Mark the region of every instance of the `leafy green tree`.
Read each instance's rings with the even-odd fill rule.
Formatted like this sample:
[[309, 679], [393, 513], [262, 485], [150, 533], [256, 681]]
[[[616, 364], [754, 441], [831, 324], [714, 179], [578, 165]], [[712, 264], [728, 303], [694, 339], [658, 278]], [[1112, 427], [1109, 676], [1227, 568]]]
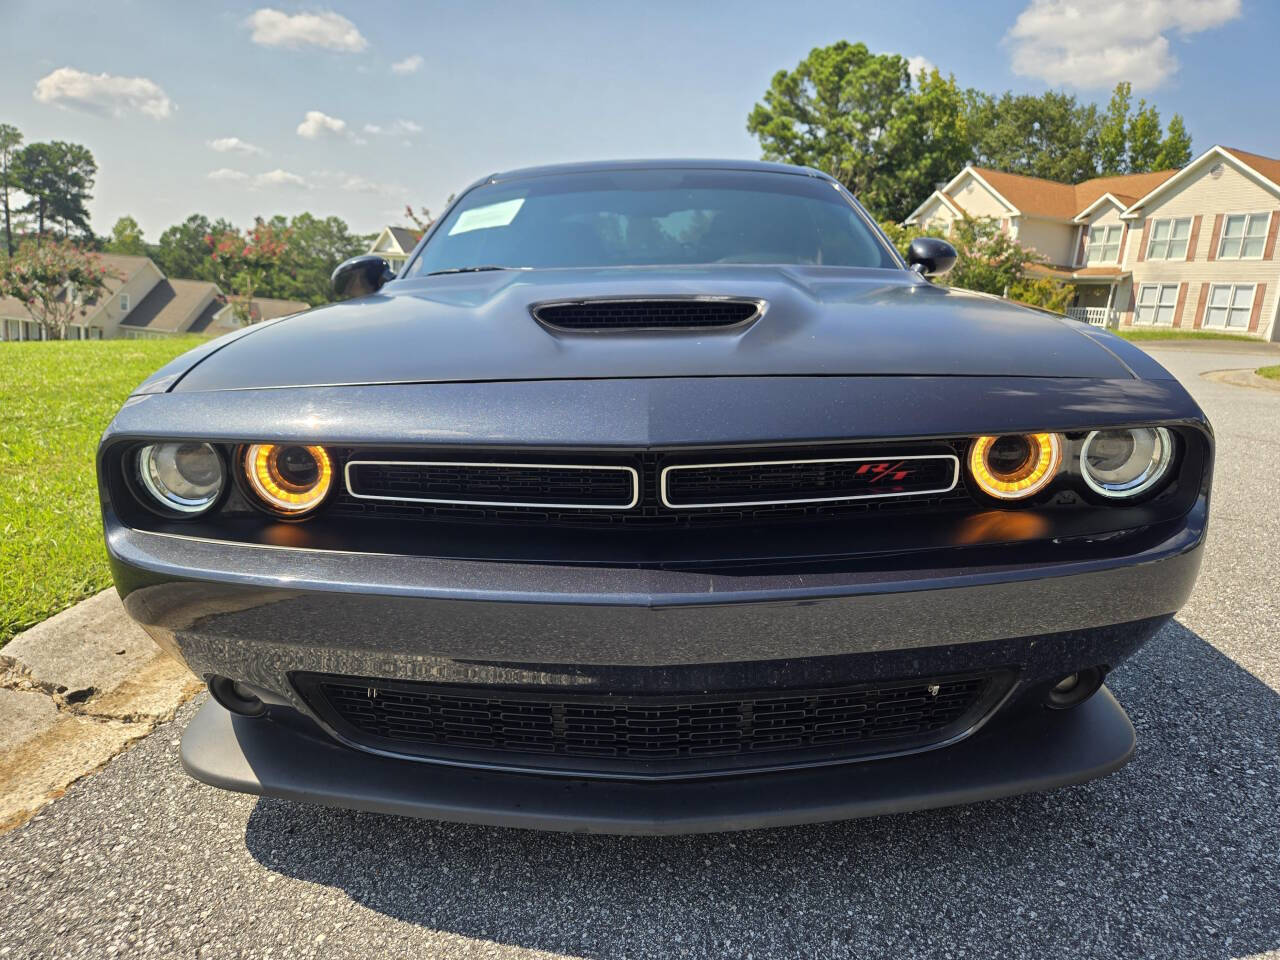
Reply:
[[347, 224], [336, 216], [321, 218], [305, 212], [287, 221], [281, 216], [273, 217], [267, 224], [286, 240], [280, 260], [267, 271], [261, 289], [261, 295], [304, 301], [314, 306], [329, 302], [331, 298], [330, 279], [333, 269], [344, 260], [367, 251], [372, 238], [351, 233]]
[[1127, 143], [1131, 97], [1131, 85], [1127, 82], [1120, 82], [1115, 87], [1107, 108], [1102, 118], [1097, 140], [1098, 173], [1107, 176], [1127, 172]]
[[1009, 291], [1009, 299], [1063, 314], [1070, 305], [1075, 293], [1074, 285], [1061, 282], [1049, 277], [1040, 277], [1024, 276], [1012, 284]]
[[1181, 115], [1175, 113], [1171, 117], [1166, 127], [1164, 139], [1153, 163], [1153, 170], [1165, 170], [1179, 168], [1189, 163], [1192, 158], [1192, 142]]
[[255, 322], [254, 297], [262, 294], [261, 289], [267, 276], [279, 264], [287, 249], [288, 237], [259, 217], [247, 235], [233, 229], [218, 235], [210, 235], [206, 239], [211, 264], [219, 286], [228, 296], [233, 315], [242, 326]]
[[968, 91], [968, 128], [972, 133], [972, 159], [977, 165], [1009, 172], [1073, 183], [1096, 176], [1097, 131], [1097, 108], [1094, 104], [1081, 105], [1071, 95], [1050, 91], [1042, 95], [1017, 95], [1007, 92], [997, 97], [974, 91]]
[[1133, 172], [1144, 172], [1159, 169], [1156, 165], [1161, 151], [1162, 141], [1162, 133], [1159, 114], [1155, 106], [1148, 106], [1145, 100], [1140, 100], [1137, 109], [1130, 120], [1127, 133], [1128, 145], [1128, 171]]
[[97, 166], [91, 152], [82, 145], [59, 141], [46, 143], [31, 143], [19, 153], [15, 165], [19, 189], [31, 199], [23, 211], [36, 215], [37, 237], [44, 237], [47, 224], [61, 224], [64, 238], [70, 236], [72, 227], [88, 237], [92, 237], [87, 206], [97, 173]]
[[53, 238], [41, 243], [30, 241], [0, 265], [0, 296], [10, 296], [22, 302], [28, 313], [44, 330], [45, 339], [65, 339], [69, 327], [77, 317], [87, 315], [88, 306], [105, 287], [110, 272], [95, 255], [82, 249], [69, 240]]
[[[956, 265], [938, 281], [946, 285], [1017, 299], [1035, 305], [1059, 310], [1069, 303], [1073, 291], [1047, 278], [1034, 278], [1028, 275], [1028, 267], [1046, 261], [1040, 255], [1011, 239], [993, 218], [955, 220], [948, 235], [936, 229], [922, 230], [887, 221], [879, 225], [905, 259], [911, 241], [919, 236], [942, 236], [955, 247], [957, 254]], [[1048, 280], [1042, 285], [1040, 279]]]
[[930, 76], [916, 91], [905, 59], [894, 54], [872, 54], [864, 44], [841, 42], [814, 50], [791, 71], [778, 70], [761, 102], [755, 104], [747, 119], [747, 129], [760, 140], [765, 158], [812, 166], [839, 178], [875, 214], [899, 220], [919, 201], [919, 185], [904, 186], [899, 178], [904, 175], [928, 182], [951, 175], [967, 155], [968, 138], [964, 131], [963, 102], [952, 81]]
[[117, 220], [112, 229], [111, 237], [106, 246], [106, 250], [111, 253], [144, 256], [148, 253], [146, 244], [140, 227], [136, 220], [130, 216], [123, 216]]
[[167, 228], [161, 235], [158, 242], [151, 252], [152, 259], [166, 276], [174, 278], [215, 281], [215, 270], [210, 258], [209, 237], [223, 235], [236, 229], [234, 225], [225, 219], [212, 222], [203, 214], [192, 214], [182, 223]]
[[0, 124], [0, 203], [3, 209], [6, 257], [13, 257], [15, 250], [12, 227], [11, 192], [17, 189], [18, 185], [15, 167], [16, 155], [24, 137], [17, 128], [8, 124]]

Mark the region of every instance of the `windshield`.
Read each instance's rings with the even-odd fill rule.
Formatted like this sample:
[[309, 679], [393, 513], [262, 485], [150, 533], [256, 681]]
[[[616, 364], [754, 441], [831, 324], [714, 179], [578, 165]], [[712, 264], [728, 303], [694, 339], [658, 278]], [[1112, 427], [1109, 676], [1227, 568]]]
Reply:
[[779, 173], [712, 170], [652, 170], [581, 173], [531, 178], [481, 186], [467, 193], [436, 229], [407, 276], [480, 268], [535, 268], [742, 263], [890, 268], [899, 266], [847, 198], [826, 179]]

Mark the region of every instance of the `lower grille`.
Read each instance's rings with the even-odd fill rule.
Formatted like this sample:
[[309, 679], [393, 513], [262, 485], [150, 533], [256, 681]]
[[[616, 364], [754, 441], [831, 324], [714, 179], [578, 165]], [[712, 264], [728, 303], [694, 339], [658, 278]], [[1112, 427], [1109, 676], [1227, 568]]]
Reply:
[[931, 678], [834, 689], [706, 696], [619, 697], [546, 694], [323, 675], [300, 675], [294, 679], [308, 704], [343, 737], [359, 745], [386, 752], [481, 764], [502, 764], [549, 771], [573, 771], [632, 776], [682, 775], [828, 761], [914, 749], [944, 741], [972, 726], [986, 712], [1001, 687], [994, 675]]

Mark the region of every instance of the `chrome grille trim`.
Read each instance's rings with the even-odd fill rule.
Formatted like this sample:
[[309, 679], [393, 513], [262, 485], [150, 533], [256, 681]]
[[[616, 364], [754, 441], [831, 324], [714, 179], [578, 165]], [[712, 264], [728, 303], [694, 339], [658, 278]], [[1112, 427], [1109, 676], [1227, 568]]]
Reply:
[[808, 458], [804, 459], [697, 463], [662, 467], [659, 486], [661, 503], [667, 508], [683, 510], [728, 507], [743, 507], [832, 502], [941, 494], [955, 489], [959, 482], [960, 472], [960, 460], [955, 454], [920, 454], [891, 457], [897, 461], [918, 460], [950, 460], [953, 468], [951, 483], [945, 487], [896, 493], [854, 494], [830, 497], [769, 499], [700, 503], [673, 503], [668, 496], [668, 477], [674, 472], [681, 470], [794, 465], [799, 464], [881, 462], [887, 457]]
[[[640, 495], [639, 473], [634, 467], [619, 465], [460, 461], [375, 460], [349, 460], [344, 467], [344, 483], [348, 494], [354, 499], [482, 506], [598, 510], [630, 510], [638, 504]], [[530, 469], [561, 469], [619, 471], [628, 474], [631, 482], [631, 497], [629, 503], [613, 505], [603, 504], [493, 500], [476, 500], [442, 497], [435, 498], [365, 494], [357, 493], [352, 484], [351, 469], [358, 466], [458, 467]]]

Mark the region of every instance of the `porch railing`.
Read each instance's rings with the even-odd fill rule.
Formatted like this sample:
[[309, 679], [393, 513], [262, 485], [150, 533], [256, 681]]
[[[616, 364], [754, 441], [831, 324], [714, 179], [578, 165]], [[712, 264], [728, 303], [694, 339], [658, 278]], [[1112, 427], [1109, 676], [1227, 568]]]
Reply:
[[1116, 310], [1103, 307], [1069, 307], [1066, 312], [1068, 317], [1096, 326], [1107, 328], [1114, 328], [1118, 326], [1118, 314]]

